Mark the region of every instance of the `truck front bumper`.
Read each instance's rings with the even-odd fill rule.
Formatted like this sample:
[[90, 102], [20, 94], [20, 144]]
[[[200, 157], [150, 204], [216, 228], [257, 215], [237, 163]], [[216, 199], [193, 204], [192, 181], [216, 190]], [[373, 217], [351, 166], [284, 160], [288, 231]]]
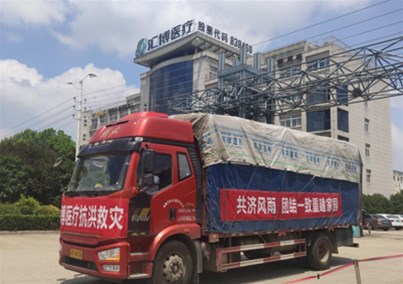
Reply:
[[[70, 270], [101, 278], [110, 279], [119, 279], [117, 280], [127, 279], [129, 274], [128, 262], [128, 258], [130, 247], [127, 242], [120, 242], [98, 247], [90, 247], [74, 245], [60, 240], [59, 263], [68, 270]], [[104, 252], [113, 249], [119, 248], [119, 255], [109, 259], [100, 260], [99, 252]]]

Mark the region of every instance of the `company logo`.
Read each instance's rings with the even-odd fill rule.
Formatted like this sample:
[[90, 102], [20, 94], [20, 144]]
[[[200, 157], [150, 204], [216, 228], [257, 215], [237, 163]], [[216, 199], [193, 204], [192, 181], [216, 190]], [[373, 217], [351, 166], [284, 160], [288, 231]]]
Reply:
[[147, 49], [147, 42], [148, 42], [147, 38], [143, 38], [138, 42], [136, 52], [136, 57], [140, 57], [140, 56], [144, 55]]
[[150, 219], [150, 208], [137, 208], [134, 213], [131, 217], [131, 221], [134, 222], [148, 222]]
[[204, 34], [208, 36], [232, 46], [236, 48], [241, 48], [241, 46], [246, 46], [247, 51], [252, 54], [252, 46], [231, 35], [203, 22], [193, 20], [189, 20], [184, 23], [177, 25], [154, 36], [148, 39], [147, 38], [143, 38], [138, 42], [136, 52], [136, 57], [140, 57], [147, 53], [163, 46], [186, 36], [195, 32], [199, 32]]

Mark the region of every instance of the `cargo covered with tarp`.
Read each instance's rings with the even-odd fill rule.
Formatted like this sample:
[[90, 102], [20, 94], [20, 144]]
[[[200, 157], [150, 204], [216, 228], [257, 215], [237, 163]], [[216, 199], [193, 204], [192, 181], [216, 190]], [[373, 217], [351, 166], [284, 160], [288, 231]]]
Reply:
[[211, 232], [230, 233], [238, 233], [268, 231], [306, 230], [314, 228], [348, 226], [357, 224], [359, 218], [360, 198], [361, 160], [358, 148], [350, 143], [294, 130], [274, 125], [265, 124], [236, 117], [206, 114], [173, 115], [172, 118], [191, 121], [193, 126], [195, 136], [198, 141], [206, 174], [206, 230]]

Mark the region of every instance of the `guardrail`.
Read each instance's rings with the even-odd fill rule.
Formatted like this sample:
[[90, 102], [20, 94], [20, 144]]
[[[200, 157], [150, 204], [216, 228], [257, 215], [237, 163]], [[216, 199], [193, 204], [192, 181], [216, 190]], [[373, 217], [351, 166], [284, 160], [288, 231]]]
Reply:
[[314, 279], [320, 279], [323, 277], [328, 275], [345, 269], [351, 266], [354, 266], [356, 278], [356, 282], [357, 284], [361, 284], [361, 277], [359, 265], [360, 262], [366, 262], [382, 260], [397, 258], [399, 258], [403, 257], [403, 254], [397, 254], [399, 255], [386, 256], [369, 258], [358, 260], [354, 260], [351, 262], [322, 273], [318, 273], [317, 275], [310, 276], [295, 280], [283, 283], [286, 284], [292, 284]]

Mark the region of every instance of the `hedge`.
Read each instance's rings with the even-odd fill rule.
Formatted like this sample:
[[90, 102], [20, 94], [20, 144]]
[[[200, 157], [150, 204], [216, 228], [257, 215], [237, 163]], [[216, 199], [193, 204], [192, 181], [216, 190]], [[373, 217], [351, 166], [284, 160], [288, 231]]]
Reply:
[[7, 215], [0, 215], [0, 231], [12, 231], [33, 230], [59, 230], [60, 218], [61, 217], [53, 215], [14, 215], [9, 214]]
[[0, 203], [0, 216], [3, 215], [16, 215], [21, 214], [20, 209], [14, 204], [4, 203]]

